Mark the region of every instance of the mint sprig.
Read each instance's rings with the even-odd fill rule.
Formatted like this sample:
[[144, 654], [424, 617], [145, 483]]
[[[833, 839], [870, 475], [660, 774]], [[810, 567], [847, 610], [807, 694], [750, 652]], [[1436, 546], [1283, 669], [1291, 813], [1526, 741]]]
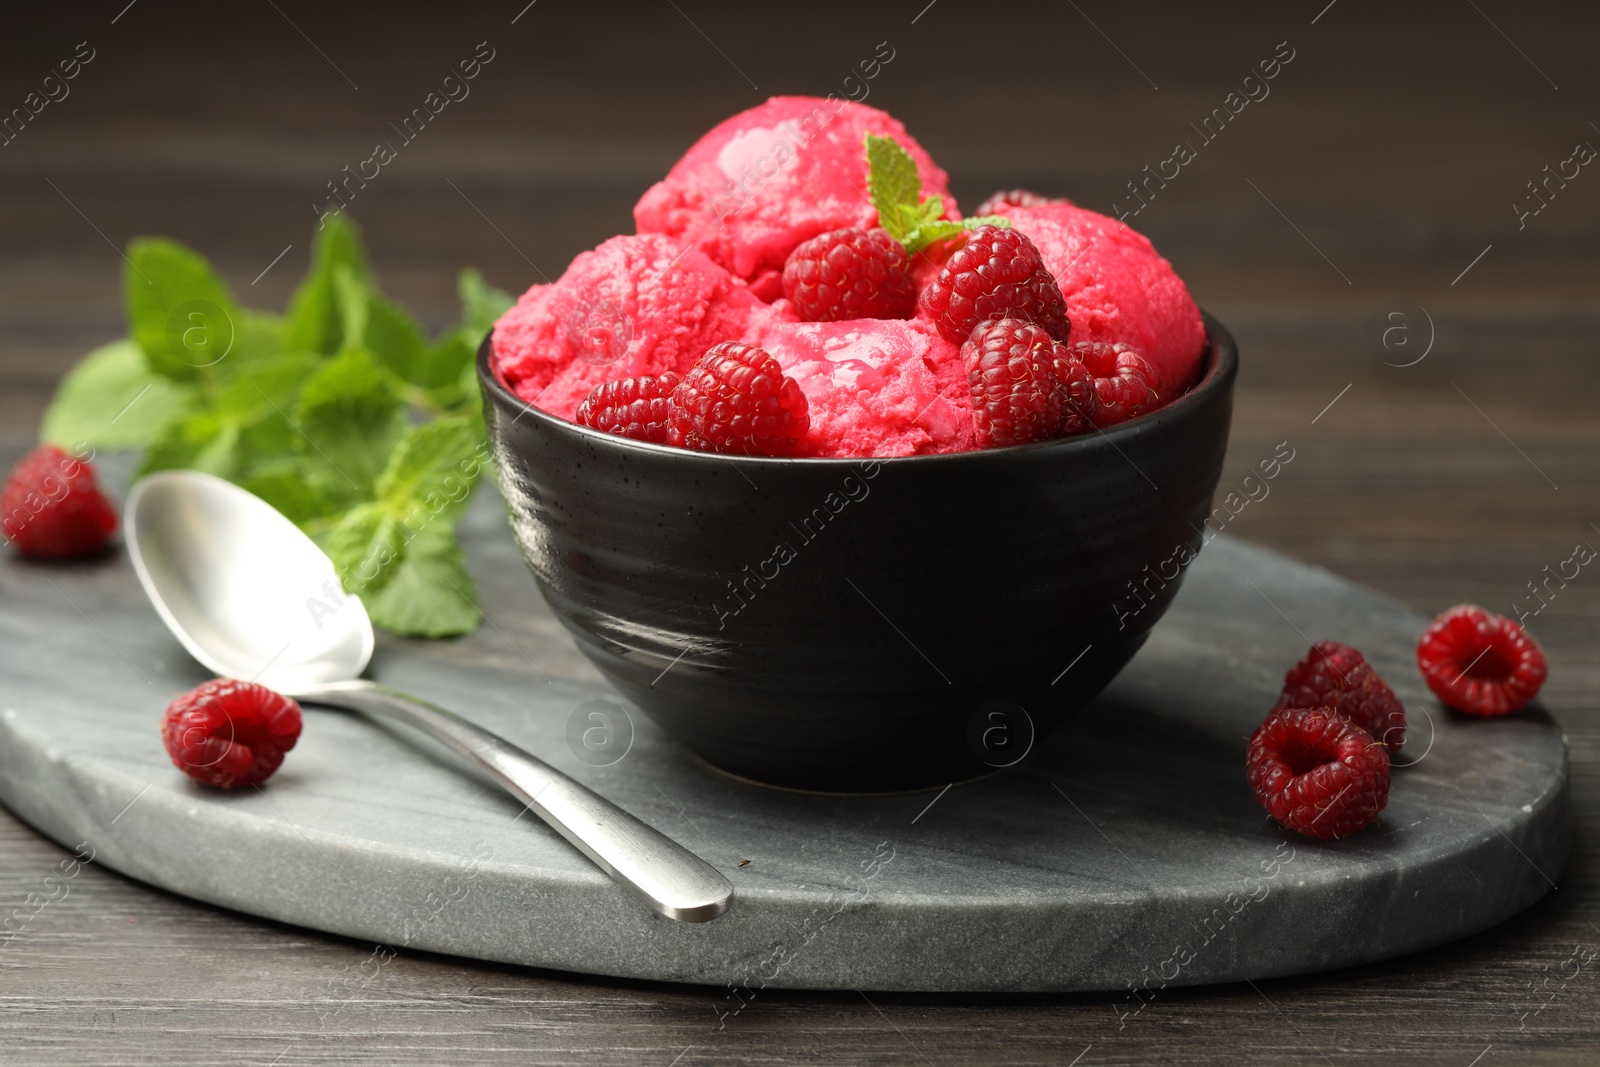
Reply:
[[937, 194], [921, 199], [921, 181], [915, 162], [906, 150], [894, 139], [866, 133], [865, 142], [868, 164], [868, 191], [883, 229], [906, 247], [908, 253], [914, 255], [936, 242], [985, 224], [1008, 227], [1010, 222], [999, 216], [983, 216], [956, 221], [943, 218], [945, 210], [942, 197]]
[[355, 226], [342, 216], [328, 219], [314, 238], [310, 270], [282, 315], [241, 307], [213, 267], [196, 252], [168, 239], [142, 238], [130, 243], [124, 281], [130, 337], [90, 352], [62, 381], [44, 417], [41, 440], [68, 448], [84, 444], [106, 450], [143, 448], [140, 474], [168, 468], [197, 468], [227, 478], [261, 496], [317, 539], [334, 560], [347, 591], [360, 594], [375, 624], [400, 635], [442, 637], [472, 632], [481, 618], [454, 528], [489, 461], [473, 362], [482, 337], [513, 301], [469, 269], [460, 274], [462, 321], [431, 340], [402, 308], [380, 294]]

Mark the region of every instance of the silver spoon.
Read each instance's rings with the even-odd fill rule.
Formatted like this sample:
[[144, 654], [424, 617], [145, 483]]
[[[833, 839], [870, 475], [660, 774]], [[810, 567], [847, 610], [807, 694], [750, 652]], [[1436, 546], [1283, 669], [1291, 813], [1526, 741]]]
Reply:
[[244, 489], [205, 473], [174, 470], [149, 475], [132, 488], [125, 507], [125, 532], [134, 568], [147, 595], [172, 633], [198, 661], [220, 676], [250, 679], [303, 701], [334, 706], [419, 729], [476, 764], [606, 872], [666, 917], [690, 923], [712, 920], [728, 909], [733, 885], [709, 864], [614, 804], [502, 738], [446, 710], [360, 678], [375, 648], [371, 622], [359, 598], [343, 594], [332, 562], [315, 543], [275, 509]]

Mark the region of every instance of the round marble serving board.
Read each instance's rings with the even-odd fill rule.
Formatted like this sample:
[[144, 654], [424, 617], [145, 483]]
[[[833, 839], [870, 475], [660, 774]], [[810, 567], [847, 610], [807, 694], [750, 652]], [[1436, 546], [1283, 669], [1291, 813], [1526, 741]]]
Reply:
[[[464, 713], [554, 763], [708, 859], [736, 885], [731, 911], [707, 925], [660, 919], [507, 796], [399, 736], [339, 711], [308, 707], [302, 740], [267, 787], [224, 794], [189, 781], [165, 757], [157, 723], [171, 696], [207, 677], [157, 621], [120, 547], [98, 561], [46, 566], [5, 554], [0, 566], [0, 800], [62, 846], [92, 848], [95, 862], [177, 893], [271, 919], [401, 947], [580, 972], [722, 986], [719, 1012], [734, 1012], [762, 987], [898, 990], [1139, 990], [1311, 972], [1394, 956], [1478, 932], [1530, 906], [1559, 878], [1568, 849], [1568, 758], [1561, 728], [1538, 706], [1501, 721], [1471, 721], [1439, 708], [1416, 675], [1411, 644], [1425, 621], [1395, 602], [1322, 571], [1224, 536], [1207, 545], [1145, 648], [1102, 698], [1015, 768], [946, 790], [867, 798], [806, 795], [737, 782], [706, 767], [634, 710], [635, 741], [618, 764], [593, 768], [566, 739], [574, 708], [593, 697], [617, 698], [574, 650], [516, 554], [498, 497], [485, 488], [461, 528], [488, 623], [466, 640], [421, 643], [381, 638], [370, 676]], [[1285, 668], [1322, 636], [1360, 646], [1407, 703], [1413, 728], [1387, 809], [1377, 824], [1341, 842], [1312, 842], [1276, 829], [1250, 795], [1244, 772], [1245, 739], [1272, 703]]]

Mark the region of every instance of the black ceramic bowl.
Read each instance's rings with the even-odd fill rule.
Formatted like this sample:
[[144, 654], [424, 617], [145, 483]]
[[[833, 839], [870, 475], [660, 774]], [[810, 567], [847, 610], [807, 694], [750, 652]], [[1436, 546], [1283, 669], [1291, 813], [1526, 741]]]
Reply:
[[546, 600], [586, 654], [626, 697], [712, 765], [742, 777], [785, 787], [844, 792], [889, 791], [950, 783], [1010, 762], [1103, 688], [1136, 652], [1177, 591], [1183, 564], [1198, 550], [1227, 445], [1237, 358], [1232, 337], [1207, 316], [1209, 344], [1200, 381], [1189, 393], [1156, 412], [1100, 433], [1003, 449], [879, 460], [732, 458], [634, 442], [563, 421], [523, 402], [491, 370], [487, 340], [478, 356], [487, 420], [515, 535]]

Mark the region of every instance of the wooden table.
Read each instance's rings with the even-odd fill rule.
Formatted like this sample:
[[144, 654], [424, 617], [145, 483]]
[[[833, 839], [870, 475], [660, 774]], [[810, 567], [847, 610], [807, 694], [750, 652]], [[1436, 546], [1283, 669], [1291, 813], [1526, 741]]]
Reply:
[[[1230, 529], [1384, 590], [1429, 613], [1469, 600], [1506, 613], [1581, 540], [1600, 545], [1599, 176], [1583, 170], [1520, 224], [1514, 205], [1581, 140], [1600, 147], [1593, 47], [1600, 14], [1574, 5], [1296, 3], [1210, 11], [1188, 6], [930, 4], [752, 7], [685, 0], [589, 13], [572, 4], [393, 5], [381, 16], [288, 0], [236, 9], [117, 3], [6, 14], [0, 107], [13, 108], [86, 39], [94, 58], [0, 153], [0, 459], [9, 462], [30, 445], [52, 384], [81, 352], [121, 332], [118, 248], [138, 233], [168, 233], [209, 253], [246, 301], [279, 307], [305, 265], [313, 202], [483, 40], [495, 51], [466, 98], [445, 109], [353, 202], [387, 289], [437, 326], [452, 315], [454, 271], [471, 263], [507, 289], [558, 273], [573, 254], [629, 227], [631, 202], [708, 125], [775, 92], [851, 92], [842, 79], [887, 40], [895, 56], [870, 84], [870, 101], [895, 111], [949, 171], [964, 205], [1001, 186], [1026, 185], [1107, 211], [1184, 139], [1197, 154], [1134, 218], [1239, 340], [1244, 359], [1226, 486], [1287, 439], [1297, 460]], [[0, 954], [0, 1060], [8, 1064], [595, 1063], [619, 1064], [800, 1063], [1594, 1063], [1600, 1052], [1600, 870], [1593, 845], [1600, 830], [1600, 574], [1583, 571], [1529, 623], [1552, 661], [1545, 699], [1569, 730], [1574, 773], [1575, 851], [1558, 889], [1520, 918], [1455, 945], [1352, 971], [1233, 987], [1168, 992], [1120, 1029], [1112, 995], [1007, 997], [768, 993], [719, 1031], [719, 990], [591, 979], [404, 953], [370, 975], [372, 946], [267, 923], [180, 899], [89, 867]], [[0, 812], [0, 905], [18, 907], [65, 854]], [[1425, 310], [1436, 339], [1423, 361], [1371, 343], [1369, 321], [1409, 306], [1418, 352], [1429, 327], [1407, 300]], [[1293, 55], [1209, 143], [1190, 128], [1239, 91], [1258, 62]]]

